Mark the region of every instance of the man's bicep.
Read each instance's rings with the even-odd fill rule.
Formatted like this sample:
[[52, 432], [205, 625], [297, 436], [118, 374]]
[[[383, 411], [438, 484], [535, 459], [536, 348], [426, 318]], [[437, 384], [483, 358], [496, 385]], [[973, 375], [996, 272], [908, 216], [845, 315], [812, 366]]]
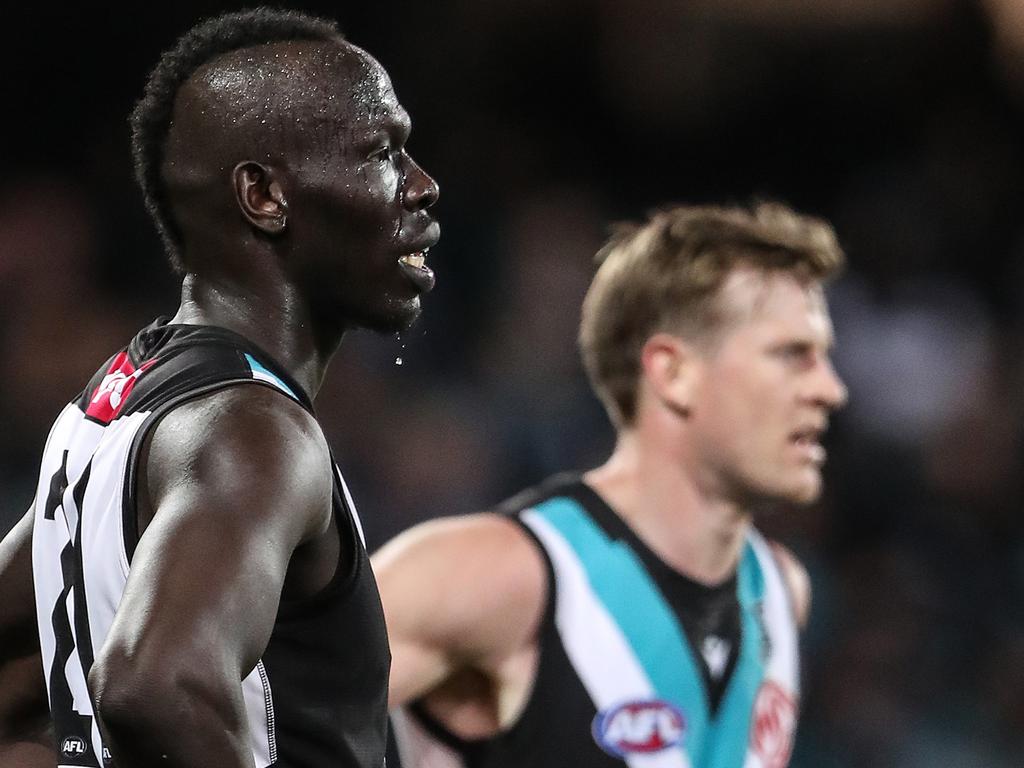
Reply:
[[510, 522], [493, 514], [430, 521], [402, 534], [379, 551], [373, 560], [392, 645], [391, 706], [397, 706], [424, 694], [459, 668], [473, 667], [486, 671], [533, 639], [543, 609], [546, 587], [543, 563], [533, 544]]
[[328, 455], [320, 433], [309, 431], [310, 416], [269, 390], [236, 395], [230, 392], [167, 419], [156, 428], [146, 452], [145, 480], [153, 517], [135, 550], [128, 582], [108, 640], [136, 652], [152, 654], [179, 667], [197, 661], [224, 675], [246, 674], [265, 648], [273, 623], [289, 562], [296, 547], [329, 515], [331, 485]]
[[444, 633], [444, 625], [452, 618], [435, 600], [436, 580], [444, 575], [435, 569], [435, 560], [429, 551], [431, 534], [429, 523], [404, 532], [387, 544], [371, 558], [384, 612], [392, 658], [389, 685], [389, 707], [400, 706], [416, 698], [445, 678], [451, 672], [450, 651], [440, 639]]
[[136, 549], [128, 581], [110, 634], [111, 642], [120, 642], [171, 661], [176, 656], [225, 661], [232, 657], [240, 667], [256, 660], [269, 635], [290, 552], [289, 543], [278, 534], [259, 525], [238, 525], [236, 515], [210, 505], [215, 499], [184, 498], [160, 508]]

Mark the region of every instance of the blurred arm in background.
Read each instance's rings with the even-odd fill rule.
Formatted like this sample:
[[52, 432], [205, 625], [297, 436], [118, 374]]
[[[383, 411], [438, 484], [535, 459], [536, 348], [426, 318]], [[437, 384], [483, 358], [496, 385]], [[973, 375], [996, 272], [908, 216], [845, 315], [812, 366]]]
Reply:
[[32, 578], [32, 515], [29, 511], [0, 543], [0, 660], [0, 765], [22, 768], [51, 768], [57, 761], [52, 741], [49, 708], [42, 666]]

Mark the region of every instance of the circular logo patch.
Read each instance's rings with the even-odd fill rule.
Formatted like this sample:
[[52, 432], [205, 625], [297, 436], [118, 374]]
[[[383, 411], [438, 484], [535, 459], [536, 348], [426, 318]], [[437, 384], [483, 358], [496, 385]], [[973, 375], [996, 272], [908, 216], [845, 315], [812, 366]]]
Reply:
[[61, 744], [61, 754], [67, 758], [76, 758], [85, 754], [88, 750], [88, 746], [86, 742], [80, 738], [76, 737], [66, 737]]
[[784, 768], [788, 763], [792, 750], [797, 717], [796, 703], [782, 687], [774, 681], [769, 680], [764, 682], [759, 691], [755, 703], [751, 745], [754, 752], [761, 760], [765, 768]]
[[592, 734], [595, 741], [603, 750], [616, 757], [623, 758], [630, 755], [655, 753], [682, 743], [686, 728], [685, 717], [679, 708], [664, 700], [635, 700], [599, 711], [592, 722]]

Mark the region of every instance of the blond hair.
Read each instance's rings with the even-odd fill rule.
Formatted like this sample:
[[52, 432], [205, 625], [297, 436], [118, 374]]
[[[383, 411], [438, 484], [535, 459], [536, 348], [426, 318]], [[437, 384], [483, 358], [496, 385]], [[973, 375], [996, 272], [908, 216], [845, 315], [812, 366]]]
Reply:
[[790, 272], [805, 282], [823, 282], [841, 270], [845, 259], [832, 228], [823, 220], [801, 215], [778, 203], [759, 203], [751, 210], [739, 207], [679, 206], [656, 212], [644, 223], [619, 225], [597, 256], [599, 267], [584, 300], [579, 339], [584, 365], [593, 387], [617, 427], [630, 426], [635, 418], [641, 349], [654, 333], [667, 332], [702, 341], [723, 324], [723, 309], [716, 300], [727, 275], [741, 265], [769, 272]]

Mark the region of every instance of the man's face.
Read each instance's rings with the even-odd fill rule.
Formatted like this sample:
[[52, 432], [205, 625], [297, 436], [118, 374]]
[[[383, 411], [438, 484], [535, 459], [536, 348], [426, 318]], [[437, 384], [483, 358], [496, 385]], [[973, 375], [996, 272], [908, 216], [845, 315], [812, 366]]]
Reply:
[[440, 227], [427, 210], [438, 199], [438, 185], [412, 159], [404, 148], [412, 124], [399, 102], [386, 72], [377, 61], [359, 48], [349, 45], [329, 47], [322, 71], [323, 83], [310, 88], [297, 99], [313, 102], [308, 112], [300, 107], [291, 119], [308, 120], [310, 124], [296, 128], [300, 138], [287, 157], [288, 259], [292, 277], [307, 291], [315, 315], [344, 326], [361, 326], [388, 332], [405, 330], [420, 313], [420, 296], [433, 288], [434, 274], [424, 263], [426, 250], [438, 242]]
[[819, 441], [831, 411], [845, 403], [846, 390], [833, 369], [829, 356], [833, 330], [820, 284], [805, 284], [785, 273], [766, 273], [750, 268], [736, 268], [726, 279], [719, 298], [733, 315], [719, 335], [699, 357], [691, 415], [693, 453], [702, 470], [702, 481], [714, 485], [717, 491], [745, 505], [767, 501], [811, 503], [820, 495], [825, 452]]

